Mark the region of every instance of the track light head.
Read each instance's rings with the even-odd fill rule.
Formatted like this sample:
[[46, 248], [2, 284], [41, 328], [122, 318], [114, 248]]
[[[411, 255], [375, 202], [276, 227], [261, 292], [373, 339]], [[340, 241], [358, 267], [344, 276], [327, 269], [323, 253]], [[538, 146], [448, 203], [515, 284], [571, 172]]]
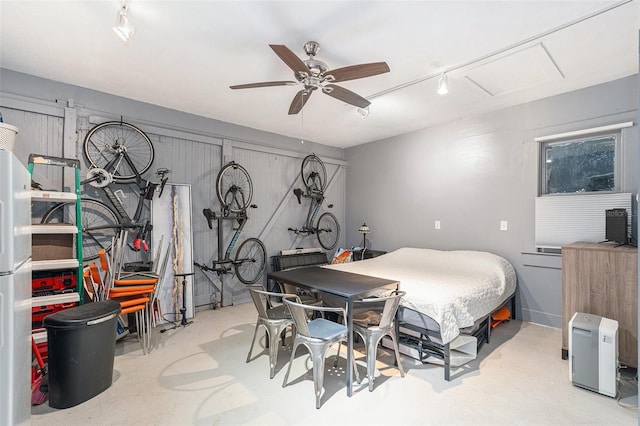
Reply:
[[118, 10], [116, 18], [116, 25], [112, 28], [116, 34], [124, 43], [128, 43], [128, 42], [135, 32], [135, 28], [130, 24], [128, 17], [129, 0], [123, 0], [122, 3], [121, 8]]
[[440, 76], [438, 82], [438, 88], [437, 93], [441, 95], [446, 95], [448, 92], [448, 88], [447, 77], [446, 72], [443, 72]]
[[357, 112], [361, 115], [361, 118], [365, 118], [369, 115], [370, 109], [369, 111], [369, 106], [365, 107], [367, 108], [357, 108]]

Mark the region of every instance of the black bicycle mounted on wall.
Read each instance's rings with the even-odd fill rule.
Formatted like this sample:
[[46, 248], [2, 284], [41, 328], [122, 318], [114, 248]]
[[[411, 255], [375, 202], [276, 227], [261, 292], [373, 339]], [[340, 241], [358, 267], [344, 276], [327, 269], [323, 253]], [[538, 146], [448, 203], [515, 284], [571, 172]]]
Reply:
[[[152, 228], [150, 220], [141, 218], [146, 201], [153, 199], [156, 192], [160, 197], [168, 178], [169, 169], [162, 168], [156, 172], [157, 182], [146, 180], [142, 176], [152, 165], [155, 154], [153, 146], [148, 136], [136, 126], [120, 121], [109, 121], [97, 125], [88, 132], [84, 140], [83, 151], [89, 165], [86, 179], [80, 182], [100, 189], [112, 207], [97, 199], [81, 198], [83, 250], [83, 257], [85, 261], [96, 259], [101, 248], [110, 251], [113, 239], [125, 230], [133, 232], [134, 237], [130, 247], [135, 250], [143, 249], [148, 252], [147, 238]], [[45, 213], [41, 223], [75, 223], [75, 203], [63, 203], [55, 206]], [[121, 200], [110, 186], [114, 184], [135, 184], [139, 197], [134, 215], [130, 217]]]
[[[217, 176], [216, 183], [216, 195], [222, 207], [222, 212], [215, 212], [208, 208], [203, 209], [203, 213], [210, 229], [213, 229], [213, 221], [217, 222], [218, 259], [214, 261], [211, 267], [194, 262], [194, 265], [205, 271], [214, 271], [218, 276], [234, 272], [240, 282], [248, 285], [253, 284], [259, 280], [263, 273], [266, 265], [266, 250], [262, 241], [257, 238], [248, 238], [240, 244], [232, 260], [231, 254], [248, 220], [247, 208], [257, 208], [256, 204], [251, 204], [253, 189], [251, 178], [245, 168], [232, 161], [223, 166]], [[234, 228], [235, 232], [226, 249], [223, 251], [223, 235], [222, 222], [228, 220], [238, 223]]]
[[[314, 153], [304, 158], [301, 168], [301, 176], [305, 189], [296, 188], [293, 192], [297, 198], [299, 204], [301, 204], [301, 198], [307, 198], [311, 199], [305, 223], [301, 229], [295, 228], [287, 228], [296, 234], [311, 235], [316, 235], [319, 243], [325, 250], [331, 250], [336, 247], [339, 238], [340, 228], [338, 221], [334, 214], [327, 212], [323, 213], [318, 219], [317, 223], [314, 225], [315, 220], [325, 199], [324, 194], [327, 183], [326, 169], [323, 162]], [[333, 204], [328, 204], [327, 208], [332, 208]]]

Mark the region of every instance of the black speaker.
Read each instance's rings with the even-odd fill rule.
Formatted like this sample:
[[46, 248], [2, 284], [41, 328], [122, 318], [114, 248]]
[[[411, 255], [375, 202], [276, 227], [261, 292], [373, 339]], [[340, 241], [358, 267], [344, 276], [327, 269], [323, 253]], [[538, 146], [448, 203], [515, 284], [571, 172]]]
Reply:
[[620, 244], [628, 244], [628, 217], [627, 210], [618, 208], [619, 209], [612, 209], [606, 210], [606, 220], [605, 237], [607, 241], [616, 242]]

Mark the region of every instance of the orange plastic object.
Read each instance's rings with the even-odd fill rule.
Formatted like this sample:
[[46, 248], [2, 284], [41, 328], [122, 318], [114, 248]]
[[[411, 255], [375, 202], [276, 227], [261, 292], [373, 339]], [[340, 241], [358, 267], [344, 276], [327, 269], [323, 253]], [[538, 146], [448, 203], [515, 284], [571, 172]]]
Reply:
[[509, 309], [505, 307], [503, 307], [499, 309], [499, 310], [492, 314], [492, 318], [491, 327], [494, 328], [499, 324], [504, 321], [509, 319], [511, 315], [511, 313]]
[[122, 309], [120, 313], [122, 315], [135, 312], [140, 311], [145, 309], [145, 305], [136, 305], [134, 306]]
[[124, 286], [147, 285], [154, 285], [158, 282], [158, 278], [141, 278], [137, 279], [117, 279], [113, 281], [116, 286]]

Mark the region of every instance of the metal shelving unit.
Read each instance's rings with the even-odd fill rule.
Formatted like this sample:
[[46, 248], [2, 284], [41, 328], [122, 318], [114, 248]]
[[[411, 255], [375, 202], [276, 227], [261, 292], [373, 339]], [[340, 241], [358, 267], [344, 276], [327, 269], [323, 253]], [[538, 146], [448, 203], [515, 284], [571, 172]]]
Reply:
[[35, 297], [32, 297], [32, 307], [46, 306], [60, 304], [66, 304], [74, 302], [83, 303], [82, 244], [81, 206], [80, 199], [81, 194], [80, 181], [80, 161], [76, 159], [71, 159], [35, 154], [31, 154], [29, 158], [28, 167], [29, 172], [32, 176], [35, 165], [42, 165], [73, 168], [75, 172], [75, 191], [64, 192], [31, 190], [31, 202], [54, 202], [75, 203], [76, 211], [76, 220], [74, 224], [39, 224], [31, 226], [32, 234], [51, 235], [71, 234], [75, 235], [75, 256], [67, 259], [45, 260], [38, 260], [32, 261], [32, 271], [75, 270], [76, 278], [76, 287], [74, 292]]

